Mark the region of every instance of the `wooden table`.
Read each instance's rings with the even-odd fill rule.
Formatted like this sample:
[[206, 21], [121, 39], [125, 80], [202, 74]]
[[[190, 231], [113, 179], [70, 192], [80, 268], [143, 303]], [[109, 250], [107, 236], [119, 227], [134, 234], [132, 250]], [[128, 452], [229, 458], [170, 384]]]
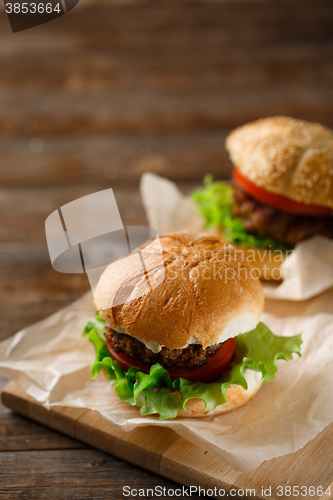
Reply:
[[[13, 35], [1, 3], [0, 27], [0, 340], [47, 316], [80, 296], [89, 286], [85, 275], [59, 274], [52, 269], [46, 247], [44, 225], [46, 217], [58, 207], [81, 196], [113, 186], [124, 225], [144, 224], [146, 220], [138, 192], [139, 177], [144, 171], [152, 171], [177, 181], [183, 192], [190, 192], [208, 171], [218, 177], [227, 177], [232, 167], [223, 148], [225, 135], [233, 127], [261, 116], [284, 114], [333, 125], [333, 0], [250, 0], [134, 2], [83, 1], [65, 17], [42, 26]], [[2, 499], [122, 498], [122, 487], [127, 484], [139, 486], [172, 485], [168, 481], [76, 442], [0, 408], [0, 489]]]

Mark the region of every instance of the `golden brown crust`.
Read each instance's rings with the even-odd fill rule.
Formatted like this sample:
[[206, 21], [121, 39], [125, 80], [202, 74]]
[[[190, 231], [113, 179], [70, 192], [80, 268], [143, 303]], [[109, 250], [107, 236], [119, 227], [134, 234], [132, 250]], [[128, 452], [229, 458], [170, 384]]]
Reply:
[[[154, 341], [171, 349], [181, 348], [193, 342], [193, 337], [202, 344], [204, 348], [255, 328], [259, 320], [263, 307], [263, 294], [261, 284], [255, 276], [249, 263], [240, 257], [234, 248], [212, 235], [192, 232], [180, 232], [164, 235], [142, 250], [142, 256], [147, 267], [149, 280], [143, 273], [139, 256], [135, 254], [111, 264], [102, 275], [95, 291], [95, 304], [100, 314], [111, 327], [121, 329], [132, 336], [141, 338], [148, 342]], [[161, 267], [160, 250], [162, 250], [164, 266]]]
[[317, 123], [313, 123], [281, 116], [276, 116], [263, 119], [250, 123], [236, 129], [229, 134], [226, 141], [226, 147], [235, 166], [239, 168], [244, 175], [257, 185], [262, 187], [271, 192], [283, 195], [295, 201], [325, 206], [333, 208], [333, 131]]

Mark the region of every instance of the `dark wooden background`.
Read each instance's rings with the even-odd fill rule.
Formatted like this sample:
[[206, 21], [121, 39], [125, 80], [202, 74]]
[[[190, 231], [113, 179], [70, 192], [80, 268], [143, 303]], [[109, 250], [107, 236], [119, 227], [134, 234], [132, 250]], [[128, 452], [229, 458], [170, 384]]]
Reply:
[[[146, 171], [152, 171], [176, 181], [184, 192], [189, 192], [209, 172], [220, 178], [229, 176], [231, 165], [224, 150], [224, 137], [233, 127], [263, 116], [283, 114], [333, 125], [333, 0], [244, 0], [196, 1], [167, 0], [151, 1], [81, 1], [78, 6], [62, 18], [28, 31], [12, 34], [2, 4], [0, 18], [0, 340], [26, 326], [49, 315], [81, 295], [89, 286], [85, 276], [60, 274], [52, 269], [46, 247], [44, 225], [46, 217], [58, 207], [81, 196], [109, 187], [114, 188], [124, 225], [145, 224], [145, 217], [138, 191], [139, 176]], [[57, 434], [0, 408], [0, 489], [2, 499], [122, 498], [122, 484], [135, 484], [140, 486], [171, 483]]]

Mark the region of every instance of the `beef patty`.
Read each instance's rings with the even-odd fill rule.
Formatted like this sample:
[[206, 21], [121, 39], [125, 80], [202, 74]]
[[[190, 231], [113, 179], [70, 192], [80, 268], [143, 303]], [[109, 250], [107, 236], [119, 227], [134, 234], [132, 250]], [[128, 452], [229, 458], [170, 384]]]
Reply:
[[250, 233], [273, 239], [288, 245], [292, 246], [305, 239], [315, 235], [322, 235], [333, 239], [333, 216], [313, 216], [293, 214], [286, 213], [264, 204], [249, 195], [237, 186], [234, 186], [234, 196], [233, 215], [243, 220], [246, 231]]
[[223, 344], [216, 344], [204, 349], [198, 344], [191, 344], [181, 349], [168, 349], [164, 346], [159, 353], [154, 353], [145, 346], [142, 342], [127, 334], [117, 332], [106, 325], [104, 332], [105, 337], [112, 347], [118, 353], [124, 353], [135, 360], [147, 365], [151, 365], [155, 363], [160, 363], [163, 367], [168, 368], [175, 366], [187, 368], [197, 368], [206, 364], [208, 358], [217, 354], [219, 347]]

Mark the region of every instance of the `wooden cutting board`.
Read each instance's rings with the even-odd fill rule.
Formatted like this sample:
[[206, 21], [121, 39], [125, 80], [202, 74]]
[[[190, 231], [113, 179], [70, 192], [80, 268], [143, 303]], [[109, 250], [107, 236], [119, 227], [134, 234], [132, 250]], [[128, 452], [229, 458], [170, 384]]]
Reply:
[[[225, 496], [235, 497], [235, 491], [242, 497], [242, 489], [245, 498], [268, 499], [295, 498], [298, 485], [300, 498], [328, 500], [333, 498], [333, 425], [326, 427], [318, 436], [299, 451], [265, 462], [255, 470], [241, 473], [234, 470], [209, 452], [199, 448], [169, 429], [153, 426], [134, 430], [128, 433], [115, 430], [106, 425], [99, 414], [92, 410], [63, 407], [54, 407], [49, 411], [25, 393], [19, 386], [12, 382], [4, 388], [1, 396], [3, 404], [20, 414], [117, 457], [151, 471], [186, 486], [195, 486], [216, 491], [212, 496], [220, 499], [223, 493], [218, 490], [225, 490]], [[295, 487], [293, 495], [289, 496], [285, 487]], [[321, 494], [321, 486], [326, 493]]]

